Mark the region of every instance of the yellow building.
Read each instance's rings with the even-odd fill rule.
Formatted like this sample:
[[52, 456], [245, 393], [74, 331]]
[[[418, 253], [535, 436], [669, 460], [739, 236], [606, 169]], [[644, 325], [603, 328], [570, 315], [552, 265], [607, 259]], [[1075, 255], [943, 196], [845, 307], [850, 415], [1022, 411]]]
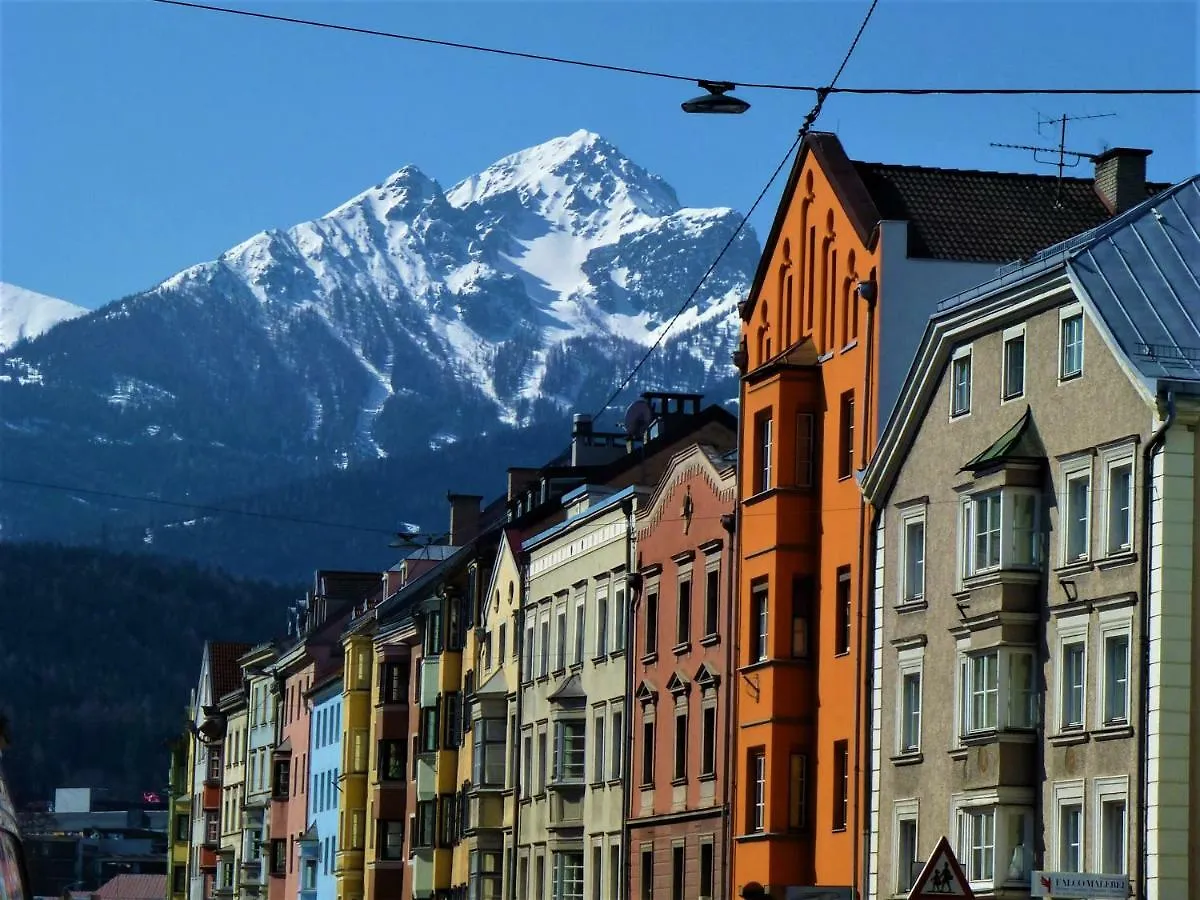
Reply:
[[191, 845], [191, 775], [194, 764], [192, 755], [193, 741], [190, 733], [184, 732], [171, 743], [170, 749], [169, 802], [170, 852], [168, 857], [167, 900], [186, 900], [188, 891], [188, 867]]
[[364, 897], [368, 810], [367, 805], [367, 789], [372, 706], [372, 644], [370, 635], [352, 631], [343, 635], [344, 659], [342, 717], [342, 758], [338, 797], [339, 817], [339, 847], [336, 859], [336, 897], [340, 900], [360, 900]]

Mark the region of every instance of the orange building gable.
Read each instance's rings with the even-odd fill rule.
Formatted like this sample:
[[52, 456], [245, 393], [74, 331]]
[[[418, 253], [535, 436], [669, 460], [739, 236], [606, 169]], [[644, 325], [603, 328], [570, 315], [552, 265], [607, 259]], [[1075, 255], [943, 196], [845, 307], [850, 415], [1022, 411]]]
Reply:
[[843, 887], [862, 897], [870, 812], [867, 639], [872, 612], [866, 597], [871, 522], [855, 478], [873, 453], [880, 422], [889, 415], [927, 320], [941, 299], [990, 279], [998, 267], [1098, 224], [1111, 214], [1091, 180], [850, 161], [834, 134], [812, 133], [802, 142], [743, 312], [742, 339], [734, 360], [742, 374], [740, 404], [735, 754], [731, 761], [733, 834], [732, 883], [734, 897], [751, 881], [782, 898], [789, 886]]

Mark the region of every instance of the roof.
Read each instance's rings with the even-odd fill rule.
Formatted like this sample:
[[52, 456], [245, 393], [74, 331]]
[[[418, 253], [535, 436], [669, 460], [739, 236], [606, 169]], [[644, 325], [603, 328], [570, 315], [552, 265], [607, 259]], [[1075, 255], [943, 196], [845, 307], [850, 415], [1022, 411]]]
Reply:
[[588, 508], [568, 517], [561, 522], [525, 540], [522, 546], [523, 550], [528, 551], [558, 535], [571, 529], [582, 522], [617, 507], [624, 501], [632, 498], [641, 489], [636, 485], [631, 485], [607, 496]]
[[861, 477], [865, 493], [877, 505], [888, 493], [897, 470], [917, 431], [953, 344], [1028, 314], [1026, 307], [1033, 303], [1061, 302], [1059, 287], [1071, 289], [1137, 388], [1149, 400], [1159, 392], [1160, 382], [1200, 385], [1200, 175], [1195, 175], [1152, 197], [1099, 226], [1035, 254], [1026, 264], [1006, 268], [993, 280], [943, 301], [927, 326], [901, 395], [880, 437], [877, 453]]
[[1037, 460], [1045, 458], [1045, 450], [1032, 418], [1032, 408], [1027, 405], [1026, 410], [1016, 423], [988, 447], [965, 464], [961, 471], [981, 472], [1008, 462]]
[[[917, 166], [850, 160], [836, 134], [810, 131], [800, 146], [780, 201], [748, 297], [755, 301], [761, 290], [808, 157], [814, 156], [864, 246], [873, 247], [880, 221], [907, 221], [910, 257], [1000, 263], [1026, 259], [1043, 248], [1105, 222], [1111, 215], [1095, 189], [1093, 179], [1066, 178], [1059, 180], [1056, 176]], [[1160, 192], [1166, 184], [1147, 185], [1149, 195]], [[743, 319], [753, 311], [750, 304], [742, 305]]]
[[210, 675], [212, 682], [212, 697], [214, 702], [239, 689], [242, 683], [242, 672], [239, 659], [251, 649], [253, 645], [246, 643], [220, 642], [209, 642], [210, 660]]
[[424, 546], [414, 545], [410, 552], [394, 565], [390, 567], [390, 571], [399, 571], [407, 560], [422, 560], [441, 561], [447, 559], [460, 548], [456, 546], [437, 544], [429, 544]]
[[98, 889], [94, 895], [101, 900], [159, 900], [166, 896], [167, 878], [166, 874], [122, 874], [116, 876]]

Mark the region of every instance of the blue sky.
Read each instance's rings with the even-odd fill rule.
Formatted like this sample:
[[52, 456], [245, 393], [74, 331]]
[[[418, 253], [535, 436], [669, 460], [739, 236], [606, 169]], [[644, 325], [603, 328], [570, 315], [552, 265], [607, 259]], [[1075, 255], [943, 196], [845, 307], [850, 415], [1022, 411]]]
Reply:
[[[686, 117], [677, 104], [698, 92], [686, 84], [588, 71], [168, 7], [138, 0], [0, 0], [0, 279], [92, 307], [152, 285], [184, 267], [213, 257], [257, 231], [314, 218], [408, 163], [415, 164], [447, 187], [509, 152], [582, 127], [598, 132], [674, 185], [685, 205], [747, 207], [789, 144], [812, 97], [764, 91], [741, 92], [754, 108], [741, 117]], [[866, 0], [827, 2], [301, 2], [246, 1], [227, 5], [382, 29], [733, 80], [815, 83], [830, 77], [867, 6]], [[847, 86], [1190, 86], [1198, 83], [1196, 6], [1186, 2], [881, 2], [841, 83]], [[914, 98], [841, 96], [830, 99], [817, 127], [838, 132], [853, 158], [954, 167], [1041, 171], [1028, 153], [990, 148], [988, 142], [1039, 143], [1037, 115], [1118, 113], [1070, 126], [1068, 145], [1091, 152], [1106, 144], [1151, 147], [1150, 177], [1173, 181], [1199, 170], [1195, 98], [1018, 97]], [[779, 192], [778, 184], [752, 222], [763, 237]]]

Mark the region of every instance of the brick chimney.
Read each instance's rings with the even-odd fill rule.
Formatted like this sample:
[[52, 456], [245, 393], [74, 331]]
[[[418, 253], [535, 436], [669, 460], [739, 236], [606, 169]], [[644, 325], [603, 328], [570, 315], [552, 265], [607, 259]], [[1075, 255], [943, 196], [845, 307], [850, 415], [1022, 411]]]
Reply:
[[1107, 150], [1094, 158], [1094, 186], [1105, 205], [1113, 215], [1119, 214], [1148, 198], [1146, 178], [1146, 160], [1152, 150], [1118, 147]]
[[480, 524], [482, 496], [474, 495], [447, 493], [450, 509], [449, 542], [450, 546], [462, 546], [478, 535]]

